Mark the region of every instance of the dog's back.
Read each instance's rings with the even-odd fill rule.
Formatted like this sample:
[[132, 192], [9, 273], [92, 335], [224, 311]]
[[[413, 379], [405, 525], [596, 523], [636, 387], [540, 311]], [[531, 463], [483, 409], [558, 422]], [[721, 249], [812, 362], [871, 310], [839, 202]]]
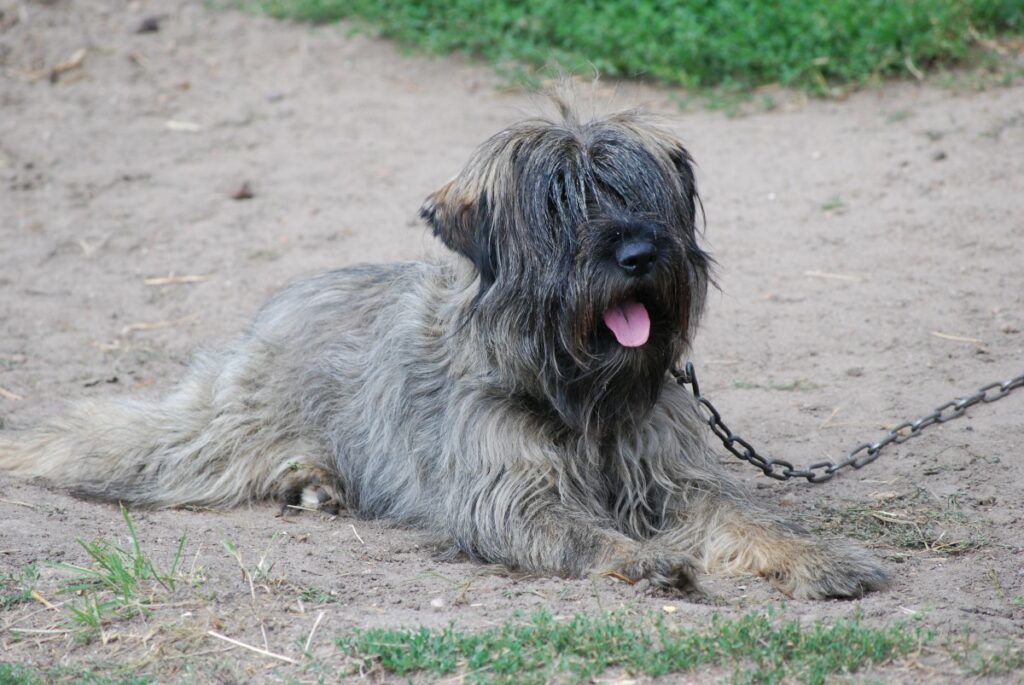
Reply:
[[[423, 292], [447, 281], [441, 266], [418, 263], [350, 267], [293, 284], [278, 293], [260, 311], [249, 330], [223, 352], [199, 355], [178, 387], [162, 400], [128, 398], [80, 401], [65, 414], [30, 432], [0, 432], [0, 468], [26, 475], [41, 476], [85, 496], [157, 507], [184, 505], [224, 507], [255, 499], [287, 495], [288, 490], [308, 480], [308, 469], [324, 470], [338, 478], [336, 454], [339, 438], [359, 442], [359, 428], [380, 424], [359, 416], [397, 405], [366, 396], [359, 379], [373, 369], [401, 367], [382, 363], [380, 357], [408, 352], [393, 349], [412, 339], [403, 329], [428, 325], [405, 305], [437, 301]], [[352, 428], [343, 436], [337, 427], [340, 419]], [[396, 377], [393, 387], [400, 388], [403, 381]]]

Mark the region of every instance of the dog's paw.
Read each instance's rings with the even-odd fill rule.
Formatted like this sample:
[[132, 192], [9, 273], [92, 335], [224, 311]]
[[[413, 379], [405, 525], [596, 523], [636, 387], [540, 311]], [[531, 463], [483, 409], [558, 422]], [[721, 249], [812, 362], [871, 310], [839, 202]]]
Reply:
[[282, 510], [295, 509], [301, 510], [305, 509], [318, 511], [332, 515], [337, 515], [342, 507], [341, 493], [334, 478], [321, 468], [309, 466], [301, 466], [288, 473], [287, 482], [283, 485]]
[[857, 598], [869, 592], [886, 588], [889, 583], [888, 575], [879, 562], [865, 550], [843, 542], [818, 542], [791, 558], [782, 567], [768, 571], [763, 574], [778, 590], [790, 597], [802, 599]]
[[308, 509], [313, 509], [333, 516], [339, 514], [341, 507], [341, 503], [337, 495], [332, 488], [321, 484], [308, 485], [301, 491], [301, 506]]
[[632, 583], [647, 580], [652, 586], [690, 593], [703, 594], [697, 579], [698, 567], [696, 560], [688, 554], [663, 550], [649, 550], [642, 548], [635, 553], [613, 565], [607, 574], [620, 577]]

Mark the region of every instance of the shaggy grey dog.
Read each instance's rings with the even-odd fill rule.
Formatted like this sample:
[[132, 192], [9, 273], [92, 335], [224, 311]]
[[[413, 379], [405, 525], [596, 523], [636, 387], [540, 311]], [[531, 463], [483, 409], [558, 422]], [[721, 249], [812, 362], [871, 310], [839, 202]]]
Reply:
[[32, 432], [0, 435], [0, 468], [48, 478], [89, 496], [153, 507], [195, 505], [222, 507], [271, 496], [400, 521], [441, 535], [470, 557], [536, 573], [569, 576], [604, 572], [686, 589], [695, 587], [698, 572], [762, 575], [791, 597], [857, 596], [885, 585], [885, 573], [868, 554], [844, 542], [820, 540], [751, 502], [705, 443], [705, 427], [694, 399], [673, 381], [668, 371], [687, 351], [705, 300], [710, 260], [697, 244], [695, 225], [697, 197], [690, 157], [678, 140], [633, 112], [582, 123], [565, 107], [560, 121], [528, 120], [502, 131], [481, 146], [461, 173], [428, 198], [421, 213], [453, 255], [438, 262], [359, 266], [335, 271], [287, 287], [261, 309], [250, 329], [224, 352], [197, 359], [181, 386], [160, 402], [129, 399], [78, 404], [68, 415]]

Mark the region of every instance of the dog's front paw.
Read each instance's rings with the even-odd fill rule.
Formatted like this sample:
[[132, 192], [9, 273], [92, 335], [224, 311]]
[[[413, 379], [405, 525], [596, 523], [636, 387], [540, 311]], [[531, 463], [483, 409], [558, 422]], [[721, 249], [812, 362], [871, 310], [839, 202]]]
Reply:
[[619, 560], [606, 570], [606, 574], [620, 577], [631, 583], [646, 579], [654, 586], [691, 593], [703, 594], [697, 579], [698, 567], [696, 560], [688, 554], [666, 550], [640, 548]]
[[877, 560], [867, 552], [853, 545], [838, 542], [819, 542], [809, 546], [777, 568], [762, 573], [775, 587], [788, 596], [803, 599], [848, 598], [860, 597], [869, 592], [883, 589], [889, 585], [888, 575]]

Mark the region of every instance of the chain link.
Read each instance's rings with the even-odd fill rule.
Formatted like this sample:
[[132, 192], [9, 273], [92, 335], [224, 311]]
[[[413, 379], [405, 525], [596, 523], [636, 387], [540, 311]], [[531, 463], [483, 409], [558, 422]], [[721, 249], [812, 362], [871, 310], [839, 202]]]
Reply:
[[891, 444], [901, 444], [918, 435], [924, 428], [961, 417], [968, 408], [980, 403], [990, 403], [1002, 399], [1012, 391], [1024, 386], [1024, 373], [1003, 382], [993, 382], [982, 387], [972, 395], [946, 402], [915, 421], [905, 421], [892, 429], [877, 442], [860, 444], [839, 461], [820, 461], [799, 469], [787, 460], [770, 458], [760, 455], [752, 445], [729, 429], [718, 411], [711, 402], [701, 395], [693, 364], [688, 361], [683, 370], [674, 369], [672, 373], [678, 383], [684, 386], [689, 385], [696, 399], [704, 411], [706, 420], [712, 431], [732, 455], [761, 469], [765, 476], [782, 481], [787, 481], [793, 478], [805, 478], [808, 482], [817, 483], [828, 481], [839, 471], [845, 468], [859, 469], [876, 460], [883, 449]]

